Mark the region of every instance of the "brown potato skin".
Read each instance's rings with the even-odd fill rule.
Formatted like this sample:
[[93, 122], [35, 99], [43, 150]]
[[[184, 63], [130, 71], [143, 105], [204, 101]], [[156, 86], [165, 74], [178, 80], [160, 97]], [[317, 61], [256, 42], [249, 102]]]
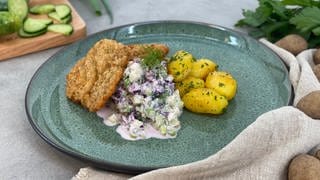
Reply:
[[320, 180], [320, 160], [312, 156], [305, 154], [301, 154], [297, 156], [290, 162], [290, 164], [288, 170], [288, 180]]
[[314, 119], [320, 119], [320, 90], [316, 91], [314, 91], [310, 93], [304, 97], [298, 102], [297, 107], [299, 109], [309, 116]]
[[315, 65], [320, 64], [320, 49], [317, 49], [317, 50], [314, 54], [313, 58]]
[[317, 65], [313, 67], [313, 71], [316, 76], [319, 82], [320, 80], [320, 64]]
[[308, 44], [306, 40], [302, 37], [300, 35], [294, 34], [290, 34], [277, 41], [275, 44], [280, 47], [290, 52], [295, 55], [296, 55], [305, 50], [308, 48]]
[[315, 157], [319, 159], [320, 161], [320, 150], [319, 150], [315, 153]]

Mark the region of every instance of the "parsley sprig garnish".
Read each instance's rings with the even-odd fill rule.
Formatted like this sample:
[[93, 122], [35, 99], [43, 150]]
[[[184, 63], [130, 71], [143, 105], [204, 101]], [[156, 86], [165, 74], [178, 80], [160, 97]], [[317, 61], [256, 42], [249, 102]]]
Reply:
[[164, 55], [162, 51], [161, 50], [150, 47], [143, 47], [145, 48], [145, 52], [146, 52], [144, 56], [141, 58], [143, 59], [142, 63], [146, 66], [151, 68], [159, 64], [160, 64], [161, 61]]
[[245, 17], [237, 22], [236, 26], [243, 27], [249, 27], [249, 35], [258, 38], [262, 37], [266, 37], [269, 41], [274, 42], [289, 34], [298, 34], [305, 38], [308, 42], [310, 47], [315, 47], [320, 45], [320, 1], [316, 0], [259, 0], [259, 5], [254, 11], [250, 10], [243, 10], [243, 16]]

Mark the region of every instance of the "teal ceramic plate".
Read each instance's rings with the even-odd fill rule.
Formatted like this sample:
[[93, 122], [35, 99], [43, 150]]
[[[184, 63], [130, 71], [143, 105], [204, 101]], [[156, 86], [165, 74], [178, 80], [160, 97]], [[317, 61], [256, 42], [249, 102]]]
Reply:
[[[265, 112], [289, 104], [291, 97], [291, 88], [288, 78], [288, 73], [284, 64], [273, 52], [263, 45], [250, 37], [241, 34], [218, 26], [192, 22], [170, 21], [160, 21], [134, 24], [118, 27], [100, 32], [68, 46], [54, 55], [43, 64], [34, 75], [29, 85], [26, 95], [26, 110], [31, 124], [37, 133], [47, 142], [65, 153], [90, 162], [99, 167], [111, 170], [130, 173], [138, 173], [158, 168], [184, 164], [204, 159], [220, 150], [231, 141], [260, 115]], [[207, 58], [214, 59], [221, 69], [230, 72], [238, 82], [238, 89], [236, 97], [231, 101], [226, 113], [219, 116], [196, 114], [184, 110], [181, 120], [181, 128], [176, 138], [167, 140], [151, 139], [131, 142], [123, 139], [116, 133], [115, 128], [105, 126], [102, 121], [95, 113], [91, 113], [80, 106], [68, 100], [65, 95], [65, 77], [76, 61], [83, 57], [94, 43], [103, 38], [115, 39], [126, 44], [135, 43], [164, 43], [170, 47], [170, 55], [176, 51], [182, 49], [190, 52], [197, 58]]]

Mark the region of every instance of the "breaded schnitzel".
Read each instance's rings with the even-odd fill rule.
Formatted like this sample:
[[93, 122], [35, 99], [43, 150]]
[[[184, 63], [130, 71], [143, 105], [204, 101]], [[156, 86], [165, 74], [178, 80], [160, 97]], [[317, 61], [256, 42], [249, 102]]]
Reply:
[[102, 108], [115, 91], [129, 60], [133, 59], [135, 57], [143, 57], [146, 53], [146, 47], [158, 49], [163, 52], [164, 57], [168, 52], [168, 47], [161, 44], [144, 44], [140, 45], [136, 44], [127, 46], [114, 40], [102, 39], [95, 44], [88, 52], [85, 57], [79, 60], [70, 71], [66, 78], [66, 96], [73, 101], [82, 105], [92, 112], [96, 111]]

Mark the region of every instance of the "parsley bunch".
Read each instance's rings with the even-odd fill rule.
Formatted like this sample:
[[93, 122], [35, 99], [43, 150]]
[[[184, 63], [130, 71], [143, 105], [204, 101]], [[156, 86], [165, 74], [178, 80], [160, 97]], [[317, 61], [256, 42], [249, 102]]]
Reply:
[[235, 26], [242, 27], [249, 27], [249, 34], [255, 38], [266, 37], [269, 41], [274, 42], [289, 34], [298, 34], [305, 38], [309, 44], [309, 47], [315, 47], [320, 45], [320, 0], [259, 0], [259, 5], [254, 11], [248, 10], [243, 10], [243, 14], [244, 18], [239, 20]]

